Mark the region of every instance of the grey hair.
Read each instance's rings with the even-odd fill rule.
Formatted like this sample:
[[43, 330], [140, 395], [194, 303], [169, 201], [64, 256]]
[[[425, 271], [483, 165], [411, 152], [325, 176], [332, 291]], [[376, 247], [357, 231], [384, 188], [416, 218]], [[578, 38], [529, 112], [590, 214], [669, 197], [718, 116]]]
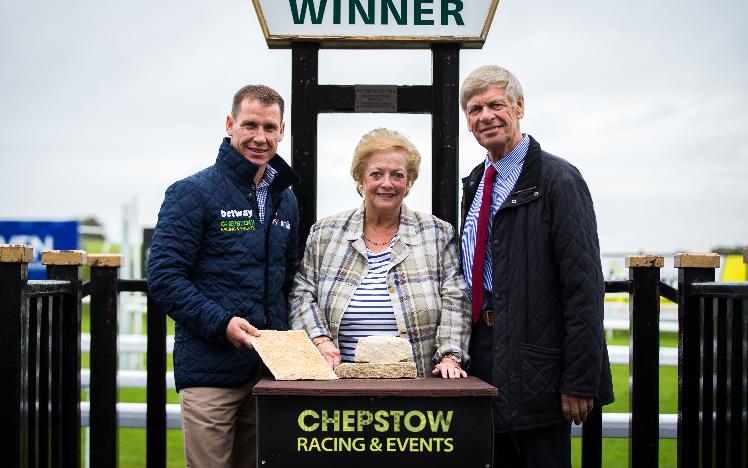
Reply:
[[460, 90], [460, 104], [464, 113], [466, 110], [467, 102], [475, 95], [483, 91], [493, 84], [505, 90], [506, 95], [514, 105], [523, 96], [523, 92], [522, 87], [519, 81], [512, 73], [505, 69], [494, 65], [484, 65], [471, 72], [464, 81]]

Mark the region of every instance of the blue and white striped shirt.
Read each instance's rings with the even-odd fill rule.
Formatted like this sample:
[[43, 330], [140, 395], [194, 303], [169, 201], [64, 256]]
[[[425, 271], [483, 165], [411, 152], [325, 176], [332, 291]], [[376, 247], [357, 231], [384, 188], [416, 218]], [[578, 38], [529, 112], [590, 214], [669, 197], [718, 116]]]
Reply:
[[[472, 295], [472, 269], [474, 257], [478, 219], [483, 193], [485, 170], [489, 164], [493, 165], [497, 172], [491, 195], [491, 207], [488, 226], [487, 246], [490, 246], [493, 219], [499, 208], [512, 190], [518, 179], [523, 167], [525, 158], [529, 147], [529, 137], [525, 133], [521, 142], [507, 155], [493, 164], [486, 156], [484, 164], [484, 171], [473, 201], [467, 214], [461, 239], [463, 272], [470, 292]], [[484, 262], [484, 291], [488, 292], [492, 291], [492, 262], [491, 255], [486, 255]], [[487, 292], [484, 296], [486, 301], [491, 297]], [[486, 252], [490, 252], [489, 247]]]
[[257, 186], [256, 195], [258, 206], [260, 222], [264, 223], [265, 213], [265, 206], [269, 187], [277, 173], [278, 172], [266, 163], [263, 177]]
[[338, 334], [338, 341], [342, 362], [352, 362], [355, 355], [355, 349], [360, 338], [368, 336], [400, 336], [387, 286], [386, 276], [391, 256], [391, 243], [390, 248], [380, 253], [373, 253], [367, 250], [368, 254], [368, 270], [365, 276], [354, 293], [348, 306], [341, 319]]

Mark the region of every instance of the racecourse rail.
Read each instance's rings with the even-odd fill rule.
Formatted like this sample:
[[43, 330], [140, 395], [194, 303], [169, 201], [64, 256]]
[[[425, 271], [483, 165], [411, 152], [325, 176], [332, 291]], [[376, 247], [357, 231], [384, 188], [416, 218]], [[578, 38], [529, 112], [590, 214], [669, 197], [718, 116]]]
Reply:
[[[167, 337], [165, 316], [153, 301], [147, 300], [148, 337], [117, 335], [118, 297], [122, 292], [147, 292], [146, 280], [119, 280], [120, 256], [87, 254], [79, 251], [42, 253], [49, 280], [27, 281], [27, 271], [33, 253], [28, 246], [0, 246], [0, 370], [13, 384], [0, 386], [0, 406], [9, 426], [18, 429], [0, 440], [0, 448], [9, 467], [48, 465], [52, 462], [65, 466], [81, 466], [81, 426], [90, 426], [89, 460], [92, 466], [117, 466], [117, 427], [146, 427], [146, 466], [166, 467], [166, 429], [179, 427], [179, 405], [166, 405], [166, 389], [173, 387], [173, 375], [166, 370], [166, 357], [173, 345], [173, 337]], [[582, 467], [601, 467], [602, 437], [629, 437], [629, 467], [658, 466], [658, 438], [678, 438], [678, 466], [746, 466], [747, 427], [748, 283], [715, 283], [715, 270], [719, 265], [718, 254], [677, 254], [673, 262], [678, 270], [677, 289], [660, 281], [661, 256], [627, 256], [628, 280], [606, 282], [606, 293], [628, 293], [630, 345], [608, 347], [612, 363], [629, 364], [630, 390], [629, 413], [603, 414], [597, 408], [581, 428], [574, 428], [574, 434], [582, 436]], [[678, 366], [678, 414], [659, 414], [659, 366]], [[145, 351], [148, 371], [117, 370], [117, 353]], [[146, 387], [147, 403], [117, 403], [118, 381], [121, 386]], [[660, 321], [660, 301], [664, 297], [678, 305], [677, 327]], [[676, 328], [679, 348], [659, 348], [660, 331]], [[91, 335], [81, 334], [82, 298], [90, 297]], [[90, 352], [90, 370], [81, 370], [81, 352]], [[90, 266], [90, 281], [83, 283], [83, 265]], [[89, 388], [89, 401], [81, 401], [81, 388]], [[608, 328], [624, 328], [624, 322], [608, 322]], [[748, 261], [748, 247], [743, 258]]]

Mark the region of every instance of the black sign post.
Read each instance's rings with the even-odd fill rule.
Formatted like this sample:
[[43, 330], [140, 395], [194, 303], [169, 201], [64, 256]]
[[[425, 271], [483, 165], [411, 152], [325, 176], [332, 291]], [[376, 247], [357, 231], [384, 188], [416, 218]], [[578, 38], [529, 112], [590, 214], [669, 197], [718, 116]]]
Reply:
[[[432, 85], [392, 86], [396, 91], [396, 113], [432, 114], [432, 213], [457, 227], [458, 183], [458, 137], [459, 115], [458, 89], [459, 85], [459, 44], [435, 44], [431, 46], [432, 56]], [[292, 45], [292, 79], [291, 124], [292, 165], [301, 178], [301, 183], [293, 188], [299, 201], [300, 215], [299, 243], [302, 253], [310, 227], [317, 219], [317, 134], [319, 113], [356, 113], [357, 102], [356, 85], [318, 85], [318, 54], [321, 44], [313, 42], [297, 42]], [[371, 107], [363, 108], [363, 112], [371, 112]], [[382, 108], [391, 111], [390, 105]]]
[[264, 379], [253, 388], [257, 399], [257, 416], [258, 466], [277, 468], [335, 466], [354, 466], [358, 468], [421, 466], [452, 468], [459, 466], [489, 468], [493, 465], [491, 398], [497, 394], [495, 388], [473, 377], [467, 379], [451, 380], [433, 378], [408, 380], [279, 381]]

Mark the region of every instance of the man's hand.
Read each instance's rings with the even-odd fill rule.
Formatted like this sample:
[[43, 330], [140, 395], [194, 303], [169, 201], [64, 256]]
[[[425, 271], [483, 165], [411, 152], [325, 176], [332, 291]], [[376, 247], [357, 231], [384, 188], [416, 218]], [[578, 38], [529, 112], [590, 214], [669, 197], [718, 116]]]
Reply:
[[313, 341], [321, 355], [325, 358], [328, 364], [333, 371], [336, 369], [341, 362], [340, 350], [335, 345], [328, 337], [317, 337]]
[[574, 422], [574, 424], [578, 425], [584, 422], [593, 409], [593, 398], [577, 397], [565, 394], [561, 394], [562, 412], [568, 423]]
[[240, 317], [233, 317], [229, 322], [226, 329], [226, 336], [229, 342], [239, 349], [254, 349], [249, 339], [249, 335], [256, 336], [260, 336], [260, 331], [249, 323], [248, 321]]
[[432, 373], [435, 377], [441, 375], [442, 378], [456, 379], [459, 378], [467, 378], [467, 373], [456, 362], [456, 361], [449, 357], [445, 356], [440, 363], [436, 365]]

